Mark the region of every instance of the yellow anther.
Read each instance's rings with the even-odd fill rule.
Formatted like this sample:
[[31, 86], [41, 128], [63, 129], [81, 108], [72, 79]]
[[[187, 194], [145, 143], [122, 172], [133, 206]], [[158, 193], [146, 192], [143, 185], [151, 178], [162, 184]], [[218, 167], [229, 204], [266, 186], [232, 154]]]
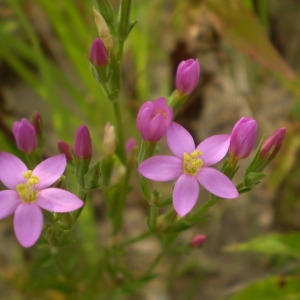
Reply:
[[203, 162], [201, 158], [199, 157], [203, 154], [200, 151], [196, 150], [189, 154], [185, 153], [184, 152], [183, 159], [183, 166], [185, 174], [196, 175], [197, 173], [203, 165]]
[[25, 184], [18, 184], [16, 187], [17, 192], [21, 195], [25, 195], [27, 192], [27, 188]]
[[33, 175], [31, 170], [27, 170], [23, 175], [24, 179], [27, 179], [25, 183], [18, 184], [16, 187], [16, 190], [23, 201], [28, 203], [29, 202], [34, 202], [36, 199], [38, 192], [35, 188], [35, 184], [39, 183], [40, 180], [39, 180], [38, 176], [34, 175]]
[[166, 120], [167, 117], [167, 113], [161, 109], [160, 108], [157, 112], [157, 114], [161, 114]]
[[39, 178], [37, 176], [33, 175], [32, 177], [27, 180], [27, 184], [28, 186], [32, 186], [38, 183], [39, 183]]
[[25, 179], [29, 179], [30, 178], [32, 174], [32, 170], [30, 170], [26, 171], [23, 175], [23, 176]]

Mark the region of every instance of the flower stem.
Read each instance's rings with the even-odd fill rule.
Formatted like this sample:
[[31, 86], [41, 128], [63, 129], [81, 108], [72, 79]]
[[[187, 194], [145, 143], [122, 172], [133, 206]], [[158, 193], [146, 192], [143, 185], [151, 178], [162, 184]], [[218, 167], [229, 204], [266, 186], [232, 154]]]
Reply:
[[113, 109], [116, 121], [116, 128], [118, 143], [118, 152], [120, 159], [123, 162], [121, 163], [125, 163], [126, 159], [125, 148], [124, 126], [122, 119], [119, 101], [112, 101]]

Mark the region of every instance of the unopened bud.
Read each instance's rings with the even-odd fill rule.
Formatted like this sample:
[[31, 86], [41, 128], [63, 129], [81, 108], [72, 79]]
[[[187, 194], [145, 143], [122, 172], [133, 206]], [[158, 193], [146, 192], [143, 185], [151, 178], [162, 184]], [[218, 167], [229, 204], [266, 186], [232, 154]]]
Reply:
[[34, 151], [37, 147], [37, 137], [36, 132], [34, 126], [30, 123], [28, 119], [22, 117], [21, 121], [14, 122], [13, 124], [12, 131], [15, 138], [18, 149], [27, 153], [30, 153]]
[[89, 59], [91, 63], [97, 67], [102, 67], [108, 64], [108, 53], [106, 47], [101, 39], [97, 38], [95, 38], [90, 48], [89, 55]]
[[279, 128], [263, 142], [263, 143], [260, 150], [259, 155], [260, 158], [267, 158], [268, 161], [271, 161], [276, 155], [279, 151], [286, 134], [286, 128]]
[[200, 74], [200, 65], [198, 60], [196, 59], [187, 59], [189, 60], [182, 61], [178, 66], [176, 76], [176, 89], [181, 93], [185, 95], [188, 95], [192, 93], [196, 87], [198, 83]]
[[68, 162], [72, 162], [73, 158], [72, 154], [71, 145], [70, 145], [66, 142], [62, 140], [59, 140], [57, 143], [58, 148], [59, 152], [65, 155]]
[[78, 129], [76, 133], [74, 144], [74, 153], [77, 158], [81, 158], [86, 159], [90, 158], [92, 155], [92, 147], [90, 135], [89, 131], [87, 126], [83, 125], [81, 125]]
[[206, 235], [197, 235], [195, 236], [194, 236], [190, 242], [190, 247], [197, 248], [198, 248], [202, 247], [204, 243], [205, 243], [207, 238]]
[[105, 126], [104, 130], [103, 145], [103, 150], [105, 155], [108, 156], [112, 155], [115, 152], [116, 148], [116, 137], [115, 130], [114, 126], [109, 123], [108, 122]]

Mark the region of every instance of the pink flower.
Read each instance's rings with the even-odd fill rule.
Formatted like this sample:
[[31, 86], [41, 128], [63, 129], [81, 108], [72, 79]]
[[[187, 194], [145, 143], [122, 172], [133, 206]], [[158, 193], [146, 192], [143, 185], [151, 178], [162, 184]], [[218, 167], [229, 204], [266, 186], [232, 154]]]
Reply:
[[270, 136], [264, 141], [260, 150], [259, 155], [260, 158], [264, 158], [267, 157], [268, 161], [271, 161], [276, 155], [280, 149], [286, 134], [286, 128], [279, 128]]
[[179, 124], [172, 122], [168, 130], [166, 135], [168, 146], [175, 156], [158, 155], [147, 159], [138, 166], [138, 171], [145, 177], [149, 179], [162, 182], [177, 179], [173, 192], [173, 204], [176, 211], [180, 216], [186, 215], [194, 206], [198, 198], [200, 190], [199, 183], [210, 192], [215, 195], [222, 198], [234, 198], [238, 197], [238, 192], [233, 183], [224, 174], [210, 166], [215, 164], [224, 158], [228, 150], [230, 139], [230, 135], [216, 135], [208, 138], [203, 141], [196, 147], [192, 136]]
[[68, 191], [57, 188], [48, 187], [60, 178], [64, 171], [66, 166], [66, 159], [64, 155], [60, 154], [47, 159], [36, 166], [33, 170], [29, 170], [21, 160], [13, 155], [5, 152], [0, 152], [0, 180], [9, 189], [0, 192], [0, 220], [10, 215], [14, 214], [14, 229], [17, 239], [23, 247], [31, 247], [38, 239], [42, 231], [43, 223], [43, 214], [41, 209], [60, 213], [69, 212], [78, 209], [83, 205], [83, 201]]
[[84, 125], [81, 125], [78, 129], [76, 133], [74, 144], [74, 153], [76, 157], [80, 159], [80, 158], [87, 159], [91, 157], [92, 155], [92, 147], [90, 135], [88, 127]]
[[13, 124], [12, 131], [15, 138], [18, 149], [27, 153], [30, 153], [34, 151], [37, 147], [37, 137], [36, 132], [34, 126], [30, 123], [28, 119], [22, 117], [21, 121], [14, 122]]
[[89, 58], [90, 62], [96, 66], [101, 67], [107, 65], [108, 61], [108, 53], [105, 45], [101, 39], [97, 38], [95, 38], [90, 48], [89, 54]]
[[230, 152], [238, 159], [247, 158], [252, 150], [256, 141], [257, 135], [257, 123], [254, 119], [250, 118], [242, 117], [235, 125], [231, 133]]
[[196, 59], [187, 59], [189, 60], [182, 61], [178, 66], [176, 76], [176, 89], [181, 93], [187, 95], [192, 93], [196, 87], [198, 83], [200, 74], [200, 65], [198, 60]]
[[142, 137], [145, 141], [156, 142], [160, 140], [165, 134], [172, 120], [173, 115], [173, 111], [171, 107], [169, 107], [167, 103], [165, 98], [158, 98], [152, 102], [150, 101], [145, 102], [141, 107], [138, 113], [136, 123], [137, 129], [141, 132]]

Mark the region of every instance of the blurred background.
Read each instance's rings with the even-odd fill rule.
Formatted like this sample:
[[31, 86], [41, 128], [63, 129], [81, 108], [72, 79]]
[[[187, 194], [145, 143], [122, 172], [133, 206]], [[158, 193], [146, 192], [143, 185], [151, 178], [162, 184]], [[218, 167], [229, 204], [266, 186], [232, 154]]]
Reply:
[[[269, 256], [229, 251], [223, 251], [226, 247], [274, 232], [287, 234], [300, 229], [299, 175], [300, 121], [300, 28], [299, 24], [300, 4], [298, 0], [161, 0], [144, 1], [132, 0], [132, 17], [137, 23], [126, 42], [123, 65], [123, 89], [121, 99], [124, 110], [127, 137], [140, 138], [135, 129], [135, 116], [141, 103], [162, 96], [168, 96], [174, 89], [174, 77], [178, 63], [189, 58], [198, 58], [201, 65], [201, 73], [199, 85], [176, 117], [176, 121], [185, 126], [192, 134], [197, 142], [210, 135], [220, 133], [228, 133], [241, 116], [253, 117], [258, 121], [260, 137], [271, 134], [278, 127], [286, 127], [288, 134], [280, 154], [267, 171], [267, 176], [255, 190], [235, 200], [223, 201], [213, 208], [198, 227], [181, 235], [181, 239], [185, 241], [200, 233], [208, 236], [205, 246], [185, 254], [178, 264], [178, 252], [166, 257], [157, 271], [160, 275], [143, 290], [143, 298], [132, 296], [127, 299], [227, 299], [250, 283], [271, 274], [284, 275], [290, 268], [289, 264]], [[56, 140], [62, 139], [72, 143], [76, 128], [83, 123], [90, 128], [95, 149], [100, 151], [104, 125], [109, 121], [114, 122], [110, 104], [105, 98], [98, 84], [92, 76], [87, 55], [92, 41], [97, 35], [91, 1], [75, 0], [52, 1], [42, 0], [0, 0], [0, 140], [1, 150], [17, 153], [10, 128], [13, 122], [23, 117], [30, 117], [34, 111], [39, 111], [43, 116], [46, 140], [45, 156], [57, 153]], [[15, 279], [16, 266], [23, 254], [9, 250], [17, 247], [11, 227], [12, 220], [3, 220], [0, 224], [1, 233], [0, 254], [0, 299], [41, 299], [34, 296], [23, 296], [21, 285]], [[124, 231], [131, 236], [136, 227], [143, 228], [146, 206], [136, 186], [133, 191], [125, 217], [126, 223]], [[158, 248], [155, 241], [150, 239], [130, 250], [137, 260], [133, 264], [139, 265]], [[93, 216], [96, 220], [98, 236], [102, 236], [104, 228], [101, 199], [95, 201]], [[69, 299], [58, 293], [51, 293], [45, 299]], [[112, 1], [117, 9], [119, 1]]]

